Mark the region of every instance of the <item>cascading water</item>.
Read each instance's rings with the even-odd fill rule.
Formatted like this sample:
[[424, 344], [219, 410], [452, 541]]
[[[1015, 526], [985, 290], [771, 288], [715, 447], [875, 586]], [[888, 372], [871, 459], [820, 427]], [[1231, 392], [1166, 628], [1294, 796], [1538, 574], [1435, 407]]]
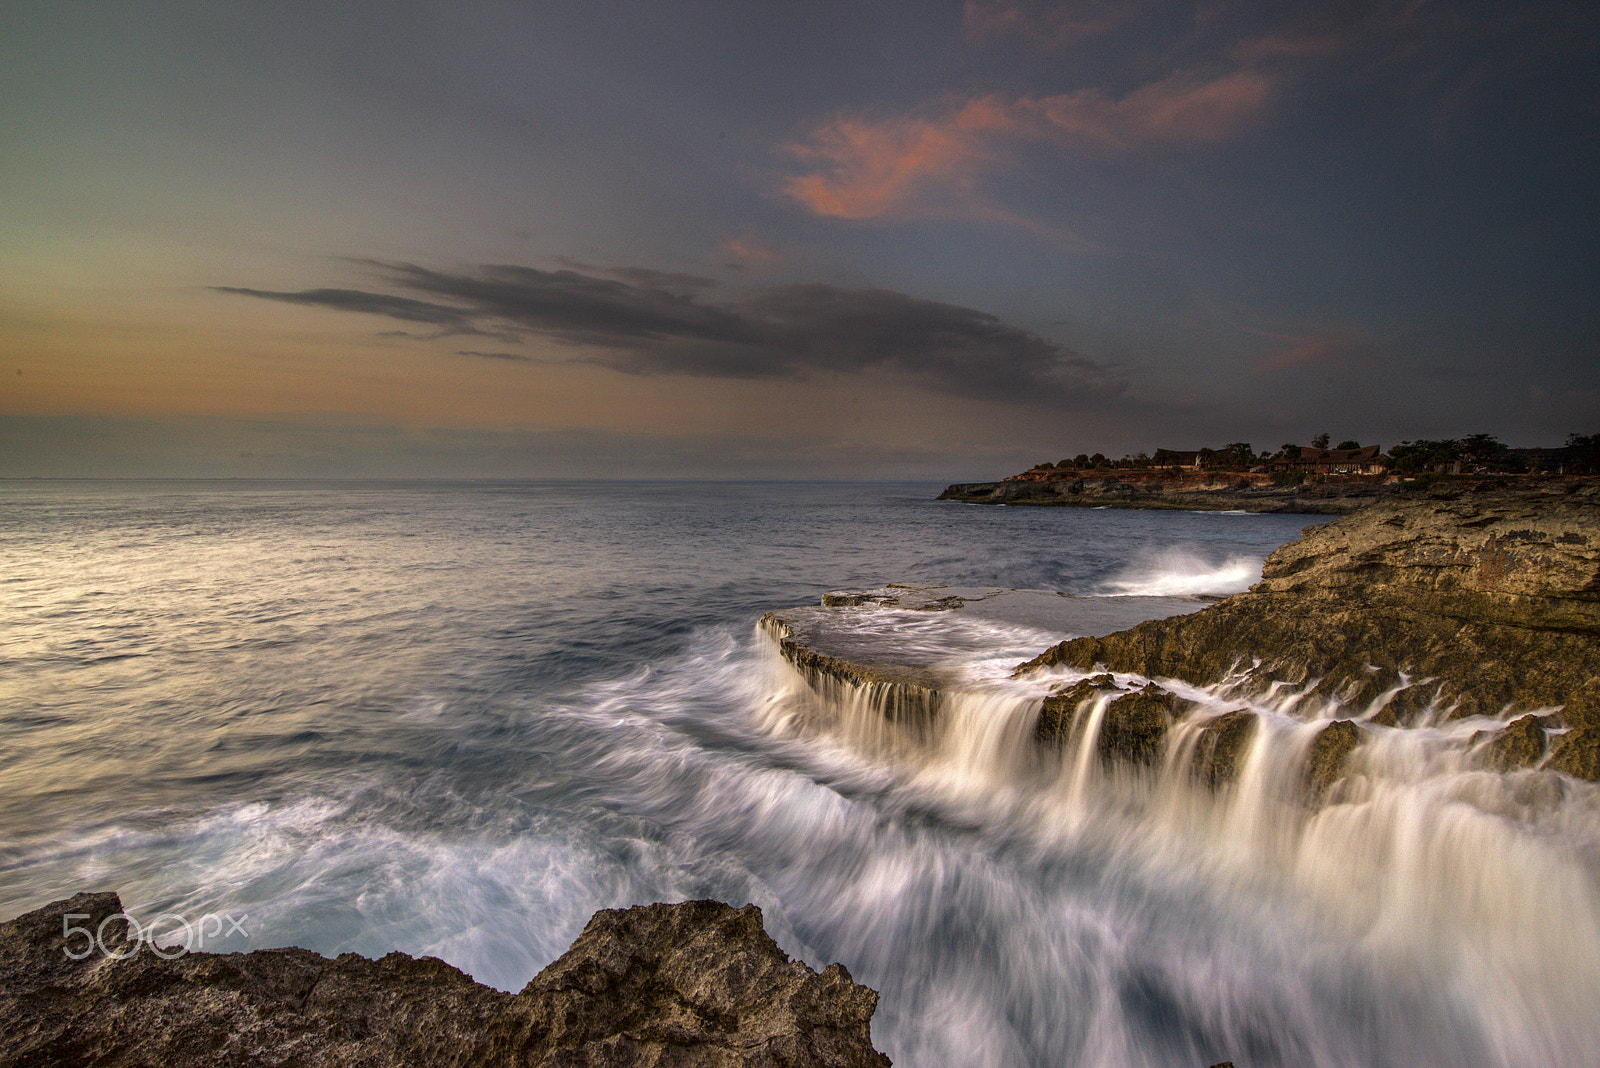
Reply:
[[[1035, 974], [1027, 997], [1006, 1011], [1007, 1028], [988, 1022], [992, 1046], [972, 1063], [1059, 1063], [1204, 1065], [1207, 1055], [1252, 1065], [1592, 1065], [1600, 1041], [1600, 788], [1542, 771], [1489, 771], [1474, 752], [1474, 734], [1498, 723], [1482, 719], [1390, 726], [1366, 722], [1342, 777], [1324, 800], [1308, 795], [1305, 763], [1315, 737], [1335, 718], [1373, 715], [1382, 703], [1352, 711], [1281, 688], [1252, 698], [1231, 685], [1201, 688], [1158, 679], [1193, 705], [1170, 731], [1162, 763], [1147, 767], [1105, 761], [1097, 746], [1110, 701], [1150, 680], [1118, 675], [1119, 691], [1086, 697], [1059, 748], [1035, 741], [1043, 693], [1083, 677], [1069, 672], [1011, 680], [998, 665], [937, 696], [932, 716], [899, 723], [893, 686], [862, 688], [820, 672], [799, 672], [773, 654], [772, 689], [759, 714], [767, 727], [854, 749], [894, 769], [896, 804], [968, 827], [983, 851], [1029, 870], [1029, 908], [1019, 951]], [[1256, 723], [1232, 781], [1212, 789], [1194, 773], [1206, 725], [1235, 709], [1248, 709]], [[1040, 982], [1060, 998], [1054, 1008], [1028, 1005]], [[960, 910], [961, 886], [949, 901], [923, 900], [919, 908]]]

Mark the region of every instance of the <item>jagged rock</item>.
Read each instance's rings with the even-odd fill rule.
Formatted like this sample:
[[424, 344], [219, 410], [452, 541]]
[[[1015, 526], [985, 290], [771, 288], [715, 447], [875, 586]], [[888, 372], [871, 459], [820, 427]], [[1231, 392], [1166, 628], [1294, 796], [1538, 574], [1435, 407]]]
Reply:
[[1235, 782], [1257, 725], [1258, 716], [1248, 710], [1240, 709], [1225, 713], [1207, 723], [1201, 730], [1195, 751], [1193, 769], [1197, 779], [1213, 790]]
[[[1173, 720], [1178, 698], [1155, 684], [1147, 684], [1144, 688], [1112, 700], [1104, 710], [1095, 744], [1102, 761], [1108, 765], [1128, 764], [1146, 766], [1159, 763]], [[1064, 744], [1079, 731], [1079, 718], [1087, 713], [1086, 700], [1117, 689], [1109, 673], [1082, 680], [1045, 700], [1035, 730], [1035, 738], [1045, 743]]]
[[1317, 735], [1306, 753], [1305, 778], [1308, 801], [1314, 803], [1323, 799], [1335, 782], [1343, 776], [1349, 755], [1359, 745], [1364, 733], [1352, 720], [1338, 720], [1323, 728]]
[[867, 593], [845, 592], [825, 593], [821, 600], [821, 604], [826, 607], [858, 607], [870, 604], [875, 604], [886, 607], [895, 607], [898, 603], [898, 599], [890, 597], [878, 597]]
[[1107, 672], [1081, 680], [1044, 698], [1035, 728], [1035, 740], [1049, 744], [1065, 744], [1070, 737], [1080, 705], [1086, 700], [1118, 688], [1113, 677]]
[[1099, 734], [1098, 751], [1103, 760], [1111, 764], [1155, 765], [1160, 761], [1173, 720], [1173, 706], [1177, 698], [1152, 682], [1138, 691], [1116, 699], [1107, 706]]
[[1374, 724], [1392, 727], [1412, 724], [1441, 698], [1440, 685], [1432, 681], [1415, 683], [1395, 693], [1371, 719]]
[[1503, 772], [1534, 766], [1544, 757], [1547, 747], [1546, 722], [1543, 718], [1530, 714], [1519, 718], [1497, 732], [1476, 732], [1471, 740], [1474, 746], [1487, 742], [1482, 756], [1488, 766]]
[[1558, 740], [1549, 761], [1544, 765], [1547, 769], [1595, 782], [1600, 782], [1600, 726], [1585, 726], [1571, 729]]
[[[1567, 493], [1490, 494], [1468, 500], [1384, 504], [1307, 531], [1266, 559], [1261, 584], [1192, 615], [1144, 623], [1111, 636], [1064, 641], [1018, 670], [1057, 663], [1084, 672], [1101, 669], [1210, 684], [1227, 677], [1238, 664], [1260, 661], [1249, 673], [1263, 687], [1274, 680], [1303, 685], [1354, 708], [1401, 682], [1401, 672], [1433, 678], [1452, 715], [1499, 714], [1508, 707], [1528, 710], [1562, 704], [1600, 675], [1600, 485], [1576, 485]], [[1581, 698], [1575, 715], [1587, 715]]]
[[117, 894], [78, 894], [0, 925], [0, 1063], [36, 1066], [124, 1065], [413, 1066], [737, 1066], [887, 1066], [890, 1062], [870, 1046], [869, 1025], [877, 997], [835, 963], [819, 974], [785, 956], [763, 931], [759, 909], [706, 901], [599, 911], [571, 948], [515, 996], [484, 987], [443, 961], [392, 953], [375, 962], [347, 952], [333, 960], [296, 947], [222, 955], [194, 952], [163, 959], [148, 944], [123, 941], [124, 924], [114, 920], [104, 929], [106, 948], [125, 959], [111, 959], [95, 948], [76, 961], [69, 954], [89, 948], [89, 937], [68, 928], [96, 929], [123, 910]]
[[1569, 693], [1561, 713], [1562, 722], [1568, 727], [1600, 727], [1600, 675], [1593, 678]]

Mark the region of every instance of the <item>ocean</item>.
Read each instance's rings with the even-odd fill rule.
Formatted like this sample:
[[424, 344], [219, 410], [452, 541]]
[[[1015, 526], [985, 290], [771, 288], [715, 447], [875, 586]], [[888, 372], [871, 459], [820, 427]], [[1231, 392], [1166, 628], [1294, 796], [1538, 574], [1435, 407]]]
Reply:
[[1538, 773], [1488, 774], [1472, 763], [1470, 737], [1488, 721], [1434, 722], [1373, 734], [1342, 803], [1309, 811], [1284, 791], [1311, 730], [1329, 717], [1370, 714], [1277, 695], [1184, 691], [1199, 701], [1258, 710], [1266, 720], [1238, 786], [1215, 796], [1172, 774], [1118, 776], [1069, 751], [1053, 762], [1025, 744], [1042, 688], [1006, 680], [1010, 667], [1068, 635], [1010, 625], [886, 618], [920, 641], [942, 642], [973, 685], [938, 739], [887, 741], [862, 727], [871, 707], [820, 698], [782, 660], [756, 622], [765, 610], [815, 603], [826, 592], [903, 581], [1055, 590], [1088, 597], [1225, 595], [1248, 587], [1267, 553], [1322, 517], [973, 506], [933, 500], [941, 486], [921, 483], [423, 482], [7, 482], [0, 497], [0, 918], [85, 890], [111, 890], [168, 945], [226, 951], [274, 946], [439, 956], [488, 985], [515, 991], [566, 948], [595, 909], [702, 897], [759, 905], [778, 944], [816, 968], [837, 960], [881, 994], [873, 1041], [900, 1065], [1047, 1066], [1462, 1066], [1591, 1065], [1600, 1041], [1600, 789]]

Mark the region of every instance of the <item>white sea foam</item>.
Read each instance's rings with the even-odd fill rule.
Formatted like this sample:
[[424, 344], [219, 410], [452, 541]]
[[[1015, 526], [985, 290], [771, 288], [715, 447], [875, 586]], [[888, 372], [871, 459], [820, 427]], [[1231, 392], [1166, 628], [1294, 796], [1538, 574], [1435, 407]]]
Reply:
[[[1251, 1050], [1253, 1064], [1583, 1065], [1600, 1039], [1590, 998], [1600, 979], [1600, 788], [1533, 771], [1504, 776], [1478, 766], [1469, 741], [1482, 722], [1416, 729], [1368, 727], [1333, 804], [1307, 808], [1303, 783], [1306, 752], [1327, 719], [1301, 719], [1301, 694], [1284, 690], [1250, 701], [1229, 690], [1169, 684], [1200, 706], [1174, 728], [1165, 766], [1147, 771], [1102, 763], [1096, 746], [1111, 694], [1088, 699], [1075, 731], [1057, 753], [1033, 742], [1040, 680], [986, 681], [971, 692], [946, 695], [936, 718], [897, 724], [891, 691], [800, 677], [791, 669], [762, 709], [767, 725], [843, 744], [901, 768], [894, 805], [939, 811], [975, 836], [963, 861], [909, 854], [886, 880], [882, 841], [871, 882], [834, 887], [839, 912], [860, 913], [862, 933], [896, 931], [908, 908], [946, 917], [965, 893], [984, 887], [981, 908], [999, 927], [947, 951], [911, 954], [941, 980], [920, 979], [905, 993], [888, 958], [867, 975], [914, 1002], [918, 1019], [941, 1021], [901, 1051], [926, 1064], [967, 1042], [966, 1063], [1168, 1063]], [[1188, 775], [1195, 742], [1207, 719], [1244, 705], [1259, 722], [1235, 782], [1213, 793]], [[1066, 1011], [1031, 1005], [1032, 984], [999, 979], [1013, 968], [1080, 980], [1111, 1000], [1089, 998]], [[1161, 1037], [1155, 1021], [1176, 1015], [1226, 1038], [1219, 1046], [1175, 1040], [1168, 1059], [1140, 1060]], [[985, 880], [986, 858], [1002, 855], [1022, 873], [1001, 891]], [[1005, 971], [979, 976], [990, 937], [1007, 943]], [[1085, 898], [1104, 893], [1112, 904], [1083, 913]], [[982, 997], [966, 983], [999, 984]], [[1041, 895], [1026, 908], [1016, 894]], [[1057, 1047], [1054, 1028], [1073, 1037]], [[1118, 676], [1125, 688], [1147, 680]]]
[[1191, 549], [1169, 548], [1144, 554], [1102, 585], [1102, 592], [1115, 595], [1171, 596], [1194, 595], [1226, 595], [1242, 592], [1261, 578], [1261, 558], [1232, 555], [1220, 561], [1210, 559]]

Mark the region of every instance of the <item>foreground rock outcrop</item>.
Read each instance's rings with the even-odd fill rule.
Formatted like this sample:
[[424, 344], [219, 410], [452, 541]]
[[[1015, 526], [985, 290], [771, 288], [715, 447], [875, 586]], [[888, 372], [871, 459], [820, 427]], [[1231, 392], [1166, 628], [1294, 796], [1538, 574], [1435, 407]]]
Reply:
[[[196, 952], [163, 959], [147, 944], [127, 942], [122, 921], [102, 922], [123, 912], [118, 895], [84, 893], [0, 924], [0, 1065], [120, 1065], [430, 1066], [887, 1066], [890, 1061], [870, 1046], [869, 1025], [878, 997], [835, 963], [819, 974], [786, 956], [764, 932], [759, 909], [702, 901], [597, 912], [570, 949], [513, 996], [481, 985], [441, 960], [392, 953], [377, 961], [346, 953], [333, 960], [297, 947], [221, 955]], [[101, 930], [108, 955], [68, 928]]]
[[1018, 668], [1020, 672], [1057, 665], [1085, 672], [1125, 672], [1208, 685], [1228, 680], [1260, 690], [1281, 683], [1332, 699], [1380, 724], [1558, 709], [1550, 718], [1522, 719], [1485, 740], [1492, 765], [1504, 769], [1536, 764], [1590, 780], [1600, 771], [1600, 486], [1573, 484], [1562, 494], [1428, 500], [1374, 508], [1308, 531], [1267, 558], [1261, 584], [1192, 615], [1150, 621], [1109, 636], [1065, 641]]

